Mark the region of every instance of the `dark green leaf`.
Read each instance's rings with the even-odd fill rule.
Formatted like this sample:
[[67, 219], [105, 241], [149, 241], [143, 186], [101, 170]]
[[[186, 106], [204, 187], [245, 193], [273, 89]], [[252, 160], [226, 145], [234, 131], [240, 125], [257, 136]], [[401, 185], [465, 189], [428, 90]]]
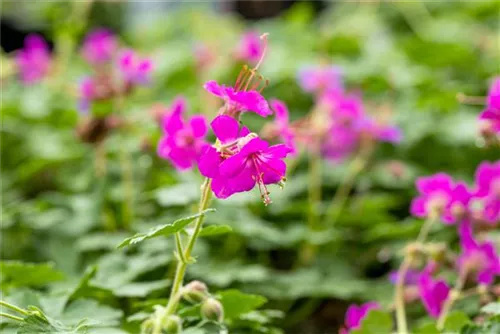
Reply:
[[252, 311], [258, 308], [263, 305], [267, 302], [266, 298], [260, 295], [248, 294], [233, 289], [231, 290], [226, 290], [218, 293], [219, 299], [223, 305], [225, 317], [227, 319], [232, 319], [236, 318], [241, 315]]

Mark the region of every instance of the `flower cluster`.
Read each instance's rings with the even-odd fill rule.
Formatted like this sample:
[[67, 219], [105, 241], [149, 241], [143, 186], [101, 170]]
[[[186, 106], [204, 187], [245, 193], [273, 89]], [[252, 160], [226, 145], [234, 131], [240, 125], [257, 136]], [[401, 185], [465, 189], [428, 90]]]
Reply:
[[416, 183], [419, 194], [413, 201], [411, 207], [411, 212], [414, 216], [421, 217], [427, 217], [431, 215], [437, 215], [442, 219], [444, 223], [452, 224], [466, 220], [470, 221], [475, 224], [483, 224], [495, 225], [500, 222], [500, 161], [492, 163], [488, 162], [484, 162], [477, 168], [475, 179], [475, 185], [469, 188], [463, 181], [455, 181], [448, 175], [444, 173], [439, 173], [432, 176], [419, 178]]
[[52, 60], [47, 42], [40, 36], [36, 34], [29, 34], [24, 41], [24, 48], [18, 51], [15, 59], [22, 81], [26, 84], [30, 84], [35, 83], [43, 79], [49, 72], [51, 66]]
[[286, 179], [286, 165], [283, 160], [293, 149], [284, 144], [270, 146], [268, 143], [239, 122], [242, 113], [252, 112], [263, 117], [273, 114], [267, 101], [261, 94], [264, 81], [263, 77], [257, 73], [258, 66], [264, 57], [266, 45], [266, 34], [261, 37], [264, 48], [257, 65], [251, 70], [245, 65], [233, 86], [225, 86], [213, 81], [208, 82], [203, 86], [208, 92], [222, 100], [223, 104], [215, 118], [211, 121], [210, 126], [216, 138], [216, 143], [212, 145], [207, 144], [204, 139], [207, 127], [203, 116], [194, 116], [186, 123], [182, 121], [181, 115], [184, 109], [184, 103], [180, 100], [175, 101], [170, 112], [164, 117], [163, 126], [164, 135], [158, 145], [158, 152], [161, 157], [170, 161], [179, 170], [190, 168], [196, 164], [201, 174], [211, 180], [211, 189], [218, 198], [227, 198], [236, 193], [248, 191], [252, 189], [257, 185], [263, 201], [266, 205], [272, 202], [266, 185], [273, 184], [283, 185]]
[[114, 97], [128, 93], [136, 86], [145, 85], [149, 84], [152, 68], [152, 62], [148, 59], [144, 59], [138, 56], [135, 51], [127, 49], [125, 50], [120, 50], [118, 41], [115, 35], [107, 29], [97, 29], [86, 36], [81, 50], [82, 56], [94, 70], [93, 74], [82, 79], [79, 86], [79, 102], [78, 107], [81, 112], [88, 113], [93, 102], [109, 100]]
[[306, 68], [299, 72], [299, 83], [305, 91], [315, 93], [316, 105], [308, 116], [290, 123], [287, 107], [283, 102], [275, 100], [271, 103], [276, 115], [275, 122], [264, 129], [263, 135], [270, 138], [279, 138], [296, 151], [300, 147], [304, 147], [311, 151], [316, 151], [329, 160], [340, 161], [359, 151], [370, 151], [374, 142], [383, 142], [398, 143], [402, 137], [400, 130], [396, 127], [389, 125], [384, 121], [373, 117], [367, 113], [360, 95], [346, 92], [343, 87], [341, 72], [337, 67], [326, 67], [322, 66]]
[[[460, 245], [460, 252], [456, 254], [447, 254], [446, 248], [433, 244], [416, 244], [410, 247], [414, 258], [412, 267], [402, 272], [392, 272], [389, 276], [389, 280], [396, 285], [400, 277], [404, 287], [404, 301], [409, 302], [420, 299], [425, 308], [430, 316], [437, 319], [442, 316], [445, 304], [459, 292], [452, 289], [445, 279], [438, 277], [439, 272], [447, 267], [457, 273], [458, 278], [455, 290], [460, 288], [468, 283], [485, 287], [487, 292], [492, 285], [496, 277], [500, 276], [500, 256], [493, 242], [486, 240], [485, 228], [491, 228], [500, 223], [500, 161], [480, 163], [476, 171], [474, 186], [469, 186], [464, 182], [455, 180], [450, 176], [444, 173], [440, 173], [430, 176], [418, 178], [415, 184], [419, 194], [412, 202], [410, 211], [414, 216], [434, 220], [441, 220], [445, 225], [456, 224]], [[353, 327], [348, 325], [356, 318], [352, 313], [365, 315], [355, 305], [350, 307], [346, 316], [346, 325], [348, 329]], [[420, 270], [413, 266], [427, 262], [424, 268]], [[345, 331], [340, 333], [349, 333]]]

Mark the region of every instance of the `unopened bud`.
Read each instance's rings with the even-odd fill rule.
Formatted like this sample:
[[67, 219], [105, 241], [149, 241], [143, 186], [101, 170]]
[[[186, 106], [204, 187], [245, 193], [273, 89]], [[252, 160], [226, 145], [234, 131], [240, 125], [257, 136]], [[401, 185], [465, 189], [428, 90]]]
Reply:
[[162, 334], [177, 334], [182, 332], [182, 320], [179, 316], [175, 315], [169, 315], [164, 321], [162, 325], [162, 329], [161, 330]]
[[213, 298], [208, 298], [208, 299], [204, 301], [203, 305], [201, 307], [201, 313], [203, 317], [203, 318], [219, 322], [223, 322], [222, 321], [224, 317], [224, 311], [221, 303], [217, 300]]
[[204, 283], [200, 281], [192, 281], [183, 288], [183, 290], [182, 297], [187, 301], [193, 304], [196, 304], [202, 302], [206, 299], [207, 299], [208, 293], [208, 289], [205, 283]]
[[493, 123], [489, 120], [481, 120], [479, 124], [479, 131], [481, 136], [487, 140], [495, 136], [496, 135], [494, 130]]
[[442, 262], [446, 259], [446, 245], [442, 244], [430, 244], [426, 246], [426, 251], [429, 255], [433, 262], [431, 262], [435, 265]]

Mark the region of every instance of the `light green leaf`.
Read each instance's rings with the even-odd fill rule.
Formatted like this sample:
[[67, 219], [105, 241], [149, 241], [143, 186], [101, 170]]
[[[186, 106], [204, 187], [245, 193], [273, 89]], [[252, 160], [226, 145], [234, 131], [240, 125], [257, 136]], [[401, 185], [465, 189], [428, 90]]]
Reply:
[[0, 271], [2, 274], [0, 280], [2, 286], [22, 286], [39, 287], [63, 279], [64, 277], [63, 273], [55, 269], [53, 263], [42, 263], [38, 264], [34, 263], [27, 263], [19, 261], [0, 261]]
[[421, 325], [414, 330], [414, 334], [439, 334], [439, 332], [434, 321], [430, 323], [426, 323], [422, 325]]
[[122, 285], [112, 290], [113, 294], [118, 297], [145, 297], [152, 292], [157, 290], [164, 289], [170, 285], [170, 280], [166, 279], [161, 280], [146, 282], [134, 282]]
[[147, 239], [153, 238], [159, 236], [168, 236], [180, 231], [189, 224], [197, 218], [209, 212], [215, 211], [215, 209], [208, 209], [201, 212], [191, 216], [179, 219], [170, 224], [160, 225], [152, 229], [146, 233], [139, 233], [122, 241], [122, 243], [118, 245], [118, 248], [121, 248], [139, 243]]
[[353, 334], [369, 334], [392, 333], [392, 319], [389, 314], [382, 311], [376, 310], [371, 310], [361, 322], [361, 327], [356, 330], [350, 332]]
[[225, 318], [230, 319], [236, 318], [241, 315], [252, 311], [258, 308], [266, 303], [267, 299], [263, 296], [251, 294], [247, 294], [237, 290], [232, 289], [230, 290], [226, 290], [218, 293], [219, 299], [223, 306], [224, 310]]
[[202, 229], [201, 233], [200, 231], [200, 236], [211, 236], [229, 233], [232, 232], [232, 227], [228, 225], [211, 225]]
[[490, 303], [481, 308], [481, 312], [482, 312], [495, 315], [500, 315], [500, 302], [494, 302]]

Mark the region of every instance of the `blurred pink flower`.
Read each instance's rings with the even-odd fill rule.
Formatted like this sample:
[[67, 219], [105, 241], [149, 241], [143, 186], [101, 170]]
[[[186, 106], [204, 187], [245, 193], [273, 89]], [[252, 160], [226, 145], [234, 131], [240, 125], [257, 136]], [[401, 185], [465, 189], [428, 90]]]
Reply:
[[96, 89], [94, 81], [91, 77], [86, 77], [81, 80], [79, 87], [79, 95], [78, 110], [83, 113], [88, 113], [90, 109], [91, 104], [94, 99], [96, 95]]
[[255, 90], [239, 90], [238, 88], [228, 87], [219, 84], [215, 81], [208, 81], [204, 86], [205, 90], [218, 97], [224, 100], [225, 104], [220, 113], [225, 115], [234, 116], [241, 112], [252, 111], [263, 117], [273, 114], [267, 102], [261, 94]]
[[34, 34], [29, 34], [24, 41], [24, 48], [18, 51], [15, 59], [22, 79], [25, 84], [29, 84], [37, 82], [44, 78], [49, 73], [51, 62], [51, 56], [49, 51], [49, 47], [45, 40], [40, 35]]
[[201, 43], [197, 43], [193, 48], [193, 52], [196, 63], [197, 69], [200, 70], [204, 70], [210, 67], [215, 62], [216, 58], [216, 54], [205, 44]]
[[193, 167], [208, 144], [205, 140], [207, 132], [207, 123], [205, 117], [201, 115], [192, 116], [186, 123], [183, 118], [186, 107], [186, 104], [183, 98], [179, 97], [175, 99], [170, 108], [170, 112], [163, 117], [163, 135], [158, 144], [158, 155], [162, 158], [169, 160], [178, 170], [185, 170]]
[[443, 305], [447, 298], [450, 292], [450, 288], [444, 280], [434, 280], [429, 271], [424, 271], [419, 278], [418, 285], [420, 297], [424, 306], [431, 317], [438, 318], [442, 310]]
[[357, 130], [363, 134], [368, 136], [372, 139], [383, 142], [398, 143], [402, 140], [402, 133], [398, 127], [378, 123], [374, 120], [370, 118], [366, 117], [360, 120], [356, 124]]
[[247, 62], [251, 64], [256, 64], [260, 59], [263, 54], [264, 50], [264, 44], [256, 32], [251, 31], [242, 35], [240, 42], [235, 51], [235, 57], [239, 60]]
[[126, 84], [146, 85], [150, 82], [150, 78], [153, 67], [151, 60], [147, 59], [142, 59], [132, 50], [124, 50], [120, 55], [118, 61], [118, 67], [121, 73]]
[[483, 204], [481, 218], [487, 222], [493, 224], [500, 222], [500, 161], [495, 162], [482, 162], [477, 169], [475, 178], [476, 182], [476, 188], [474, 191], [474, 195], [476, 198], [480, 199]]
[[457, 264], [462, 275], [476, 273], [476, 281], [481, 284], [491, 284], [496, 276], [500, 275], [500, 259], [493, 243], [487, 241], [479, 244], [474, 238], [472, 232], [472, 227], [469, 222], [465, 222], [460, 225], [459, 232], [462, 252], [458, 259]]
[[327, 90], [338, 90], [342, 91], [343, 87], [342, 70], [336, 66], [310, 66], [303, 69], [299, 71], [298, 78], [299, 83], [303, 90], [307, 92], [317, 93], [321, 93]]
[[444, 173], [440, 173], [430, 176], [417, 178], [416, 187], [419, 192], [419, 196], [413, 199], [410, 210], [413, 215], [419, 217], [428, 217], [431, 212], [435, 210], [439, 213], [442, 220], [448, 224], [452, 224], [466, 217], [469, 212], [469, 205], [472, 195], [465, 184], [461, 182], [456, 182], [448, 175]]
[[479, 119], [483, 121], [488, 123], [488, 128], [495, 132], [500, 134], [500, 77], [495, 77], [490, 88], [486, 100], [486, 109], [481, 112]]
[[295, 155], [297, 152], [297, 147], [296, 149], [294, 130], [290, 127], [289, 112], [287, 107], [284, 102], [276, 99], [272, 99], [270, 103], [275, 113], [275, 117], [274, 126], [279, 136], [285, 145], [286, 144], [291, 150], [289, 155]]
[[118, 45], [117, 40], [115, 36], [110, 30], [103, 28], [99, 28], [89, 33], [85, 38], [82, 49], [82, 54], [86, 61], [91, 64], [100, 64], [105, 63], [111, 61], [117, 49]]
[[375, 302], [368, 302], [358, 306], [358, 305], [353, 304], [348, 307], [345, 317], [345, 324], [344, 322], [345, 327], [340, 330], [340, 334], [347, 334], [354, 330], [359, 329], [362, 321], [370, 311], [376, 309], [380, 309], [380, 305]]

